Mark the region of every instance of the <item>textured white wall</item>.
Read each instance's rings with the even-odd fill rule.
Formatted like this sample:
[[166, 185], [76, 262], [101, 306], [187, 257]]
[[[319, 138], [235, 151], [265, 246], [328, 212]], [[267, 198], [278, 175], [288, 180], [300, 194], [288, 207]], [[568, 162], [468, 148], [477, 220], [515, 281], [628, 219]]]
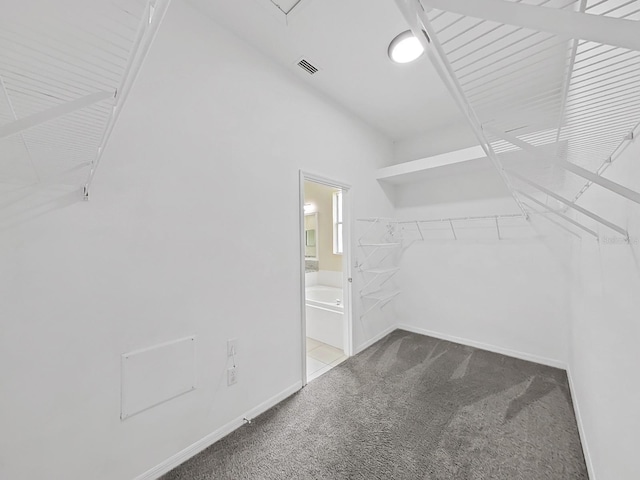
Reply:
[[[618, 234], [604, 227], [600, 228], [601, 242], [586, 240], [574, 244], [573, 267], [571, 282], [572, 292], [572, 326], [570, 367], [575, 395], [578, 402], [584, 433], [592, 462], [593, 480], [633, 480], [640, 477], [637, 454], [640, 449], [638, 433], [640, 429], [640, 375], [638, 371], [640, 361], [640, 206], [616, 196], [595, 185], [580, 199], [580, 204], [629, 229], [631, 244], [621, 242]], [[636, 140], [607, 171], [604, 176], [640, 192], [640, 142]]]
[[[130, 480], [301, 380], [299, 168], [352, 184], [353, 216], [391, 215], [393, 209], [375, 181], [373, 172], [391, 156], [391, 142], [333, 106], [183, 2], [176, 0], [171, 7], [115, 131], [94, 184], [91, 202], [71, 205], [4, 232], [0, 240], [1, 395], [0, 475], [1, 479]], [[198, 336], [197, 369], [198, 389], [122, 422], [120, 415], [120, 354], [193, 334]], [[227, 338], [239, 338], [239, 383], [230, 389], [225, 384]], [[355, 321], [356, 346], [389, 327], [389, 319], [373, 315], [365, 325]]]

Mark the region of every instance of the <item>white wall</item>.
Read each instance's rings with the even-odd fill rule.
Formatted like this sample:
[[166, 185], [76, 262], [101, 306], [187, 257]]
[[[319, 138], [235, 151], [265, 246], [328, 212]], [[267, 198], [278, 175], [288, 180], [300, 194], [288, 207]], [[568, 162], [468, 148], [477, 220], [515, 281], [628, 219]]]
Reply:
[[[636, 455], [640, 448], [637, 433], [640, 429], [640, 376], [637, 371], [640, 361], [640, 207], [595, 185], [579, 200], [581, 205], [628, 229], [631, 236], [630, 245], [622, 242], [619, 235], [605, 227], [589, 224], [600, 231], [600, 243], [589, 237], [577, 239], [535, 215], [531, 223], [535, 234], [512, 240], [491, 240], [483, 230], [480, 235], [458, 231], [463, 240], [442, 240], [413, 243], [403, 255], [399, 279], [403, 293], [398, 306], [399, 322], [410, 329], [446, 337], [547, 363], [567, 366], [571, 377], [574, 404], [577, 408], [582, 439], [592, 480], [634, 480], [640, 475]], [[430, 181], [398, 188], [395, 194], [398, 218], [409, 220], [515, 212], [513, 202], [502, 195], [496, 178], [481, 166], [468, 172], [446, 172]], [[640, 192], [640, 142], [636, 141], [606, 172], [605, 176]]]
[[[403, 254], [399, 277], [402, 301], [398, 303], [399, 322], [406, 328], [453, 339], [553, 365], [565, 365], [568, 356], [569, 306], [567, 283], [567, 268], [557, 261], [557, 249], [534, 224], [503, 222], [501, 229], [503, 239], [499, 241], [494, 223], [486, 222], [455, 222], [458, 240], [454, 240], [447, 223], [441, 235], [424, 232], [432, 240], [414, 242]], [[519, 213], [516, 205], [507, 192], [494, 168], [486, 162], [471, 170], [438, 176], [432, 180], [398, 187], [396, 197], [398, 219], [413, 220]]]
[[[180, 0], [174, 1], [116, 128], [93, 187], [91, 201], [61, 209], [7, 231], [0, 238], [1, 395], [0, 477], [10, 479], [129, 480], [295, 384], [301, 380], [299, 168], [352, 184], [353, 216], [390, 215], [393, 209], [372, 175], [391, 155], [391, 144], [386, 138], [335, 107]], [[120, 354], [192, 334], [198, 335], [197, 390], [120, 422]], [[239, 338], [239, 383], [229, 389], [225, 382], [227, 338]], [[355, 321], [355, 342], [358, 346], [389, 327], [389, 318], [373, 316], [365, 324]]]
[[537, 237], [527, 239], [509, 240], [488, 240], [428, 241], [416, 243], [405, 253], [401, 267], [402, 310], [400, 314], [400, 323], [414, 330], [479, 346], [488, 349], [555, 366], [564, 366], [567, 358], [568, 319], [568, 302], [566, 296], [566, 273], [555, 260], [545, 244]]
[[[575, 396], [579, 406], [584, 438], [592, 464], [593, 480], [633, 480], [640, 477], [637, 454], [640, 450], [640, 414], [638, 408], [640, 404], [640, 275], [640, 206], [614, 196], [594, 184], [580, 201], [582, 205], [629, 229], [631, 241], [628, 245], [619, 241], [619, 235], [602, 226], [600, 243], [590, 240], [575, 243], [571, 283], [572, 289], [572, 328], [570, 368]], [[607, 171], [604, 176], [640, 192], [640, 143], [636, 140]]]

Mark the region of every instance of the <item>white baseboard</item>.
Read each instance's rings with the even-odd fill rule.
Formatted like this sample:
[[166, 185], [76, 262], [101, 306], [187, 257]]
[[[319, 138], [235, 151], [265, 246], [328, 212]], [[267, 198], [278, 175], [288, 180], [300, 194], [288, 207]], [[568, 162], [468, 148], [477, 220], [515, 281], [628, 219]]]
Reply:
[[578, 429], [586, 464], [589, 478], [591, 480], [596, 480], [595, 473], [590, 452], [580, 410], [578, 398], [570, 367], [567, 370], [567, 374], [572, 401]]
[[136, 480], [154, 480], [173, 469], [232, 432], [244, 424], [244, 418], [251, 419], [266, 411], [301, 389], [303, 383], [299, 381], [252, 409], [223, 426], [154, 467], [133, 479]]
[[386, 329], [375, 336], [369, 340], [358, 346], [355, 350], [354, 355], [359, 353], [397, 329], [397, 325], [393, 325]]
[[588, 474], [590, 480], [596, 480], [595, 473], [579, 406], [579, 401], [570, 368], [567, 363], [560, 361], [522, 352], [512, 350], [467, 339], [406, 325], [398, 324], [398, 329], [429, 336], [440, 339], [445, 340], [486, 350], [512, 357], [566, 370], [576, 420]]
[[[403, 330], [482, 349], [512, 357], [566, 370], [568, 378], [576, 418], [590, 480], [596, 480], [582, 421], [578, 402], [570, 370], [564, 362], [504, 348], [442, 333], [403, 324], [391, 326], [356, 348], [355, 354], [359, 353], [394, 331], [398, 329]], [[251, 419], [266, 411], [279, 403], [302, 388], [302, 382], [299, 381], [240, 416], [228, 423], [149, 470], [138, 476], [133, 480], [154, 480], [178, 466], [243, 425], [245, 418]]]
[[509, 349], [464, 338], [454, 336], [416, 327], [411, 326], [404, 324], [398, 324], [397, 328], [403, 330], [428, 336], [481, 349], [532, 362], [548, 366], [565, 370], [568, 368], [566, 362], [536, 355]]

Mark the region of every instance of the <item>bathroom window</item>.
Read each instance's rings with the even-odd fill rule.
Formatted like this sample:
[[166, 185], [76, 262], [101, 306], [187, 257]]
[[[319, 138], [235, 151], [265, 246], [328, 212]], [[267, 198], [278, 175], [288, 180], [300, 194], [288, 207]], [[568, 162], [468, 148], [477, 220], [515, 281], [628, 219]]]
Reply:
[[338, 191], [333, 194], [333, 254], [343, 254], [343, 222], [342, 191]]

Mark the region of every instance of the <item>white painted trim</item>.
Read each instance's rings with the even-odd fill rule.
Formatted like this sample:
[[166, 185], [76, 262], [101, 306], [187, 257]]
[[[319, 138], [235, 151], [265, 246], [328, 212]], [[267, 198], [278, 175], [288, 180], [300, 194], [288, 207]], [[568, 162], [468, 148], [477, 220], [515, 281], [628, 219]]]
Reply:
[[358, 354], [367, 348], [383, 338], [394, 331], [398, 329], [397, 325], [392, 325], [372, 338], [362, 344], [356, 348], [354, 354]]
[[398, 324], [396, 328], [403, 330], [428, 336], [481, 349], [511, 357], [565, 370], [567, 369], [567, 363], [559, 360], [544, 357], [524, 352], [513, 350], [506, 348], [446, 334], [425, 329], [419, 328], [404, 324]]
[[[354, 354], [359, 353], [396, 330], [402, 330], [453, 342], [549, 366], [566, 370], [575, 415], [586, 464], [590, 480], [596, 480], [595, 473], [584, 427], [571, 371], [567, 364], [563, 362], [470, 340], [403, 324], [391, 326], [356, 348]], [[295, 393], [303, 387], [302, 381], [299, 381], [223, 426], [140, 475], [133, 480], [154, 480], [178, 466], [240, 427], [244, 424], [244, 418], [252, 419], [276, 405]]]
[[154, 480], [178, 466], [240, 427], [244, 424], [244, 418], [251, 419], [263, 413], [298, 391], [302, 388], [302, 383], [299, 381], [240, 416], [184, 449], [149, 470], [138, 476], [133, 480]]
[[347, 327], [346, 344], [342, 347], [347, 356], [355, 355], [353, 341], [353, 328], [354, 308], [352, 290], [352, 283], [347, 280], [352, 277], [351, 267], [353, 246], [351, 241], [352, 227], [352, 198], [351, 185], [346, 183], [334, 180], [330, 178], [312, 173], [301, 169], [299, 173], [300, 209], [300, 243], [301, 267], [301, 304], [302, 334], [302, 382], [303, 386], [309, 382], [306, 373], [306, 324], [305, 291], [306, 281], [304, 255], [305, 250], [304, 233], [304, 182], [308, 181], [343, 190], [343, 243], [342, 282], [344, 313]]
[[343, 304], [346, 323], [346, 341], [343, 349], [347, 357], [354, 355], [354, 346], [353, 323], [355, 308], [355, 304], [353, 301], [353, 284], [350, 280], [353, 276], [352, 272], [354, 245], [352, 241], [353, 225], [353, 195], [351, 189], [342, 187], [342, 196], [343, 236], [342, 271]]
[[589, 478], [591, 480], [596, 480], [595, 469], [594, 469], [589, 447], [580, 409], [577, 393], [573, 379], [570, 366], [566, 370], [573, 407], [584, 456]]
[[[300, 242], [299, 240], [300, 249], [299, 253], [300, 263], [300, 307], [301, 329], [301, 382], [302, 386], [307, 385], [309, 379], [307, 377], [306, 334], [306, 260], [305, 255], [306, 251], [305, 226], [305, 217], [304, 208], [305, 196], [304, 183], [306, 179], [306, 174], [301, 169], [299, 172], [299, 219], [300, 223], [299, 228]], [[316, 247], [319, 253], [319, 245]]]
[[310, 181], [316, 183], [322, 184], [329, 187], [346, 190], [350, 190], [352, 187], [351, 185], [346, 183], [337, 181], [321, 175], [314, 174], [304, 170], [300, 170], [300, 174], [304, 176], [305, 180]]

